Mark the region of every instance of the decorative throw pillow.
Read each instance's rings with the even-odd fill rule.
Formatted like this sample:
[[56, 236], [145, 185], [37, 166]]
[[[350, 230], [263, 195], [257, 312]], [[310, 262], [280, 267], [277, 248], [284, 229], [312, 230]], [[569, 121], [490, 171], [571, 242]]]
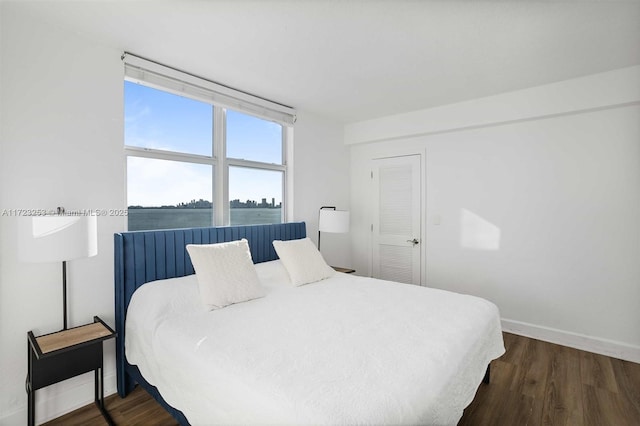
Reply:
[[231, 304], [243, 302], [264, 296], [265, 292], [259, 281], [251, 256], [247, 239], [242, 240], [223, 243], [199, 245], [190, 244], [186, 246], [188, 252], [195, 270], [200, 293], [203, 303], [213, 309], [217, 309]]
[[313, 243], [309, 238], [284, 241], [274, 240], [273, 245], [277, 254], [288, 272], [291, 281], [293, 285], [298, 286], [322, 280], [330, 277], [334, 275], [335, 271], [326, 263], [321, 254]]

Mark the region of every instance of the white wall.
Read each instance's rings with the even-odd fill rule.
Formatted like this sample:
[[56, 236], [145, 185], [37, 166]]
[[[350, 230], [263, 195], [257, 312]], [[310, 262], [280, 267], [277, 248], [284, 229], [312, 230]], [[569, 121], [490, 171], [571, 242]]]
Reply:
[[[294, 168], [295, 175], [294, 192], [294, 219], [307, 221], [307, 235], [317, 244], [319, 208], [323, 206], [334, 206], [340, 210], [349, 210], [350, 149], [343, 144], [343, 125], [315, 115], [302, 112], [298, 114], [298, 119], [295, 125]], [[347, 267], [351, 267], [351, 252], [349, 234], [322, 233], [321, 251], [326, 261], [331, 265]]]
[[[16, 209], [65, 207], [69, 209], [116, 209], [125, 207], [125, 192], [123, 150], [123, 67], [119, 56], [128, 46], [104, 46], [47, 23], [35, 21], [23, 13], [19, 4], [0, 3], [1, 32], [0, 99], [0, 212]], [[25, 264], [18, 261], [15, 253], [16, 237], [16, 218], [5, 215], [0, 220], [0, 424], [24, 424], [26, 420], [26, 333], [31, 329], [37, 335], [61, 329], [61, 266], [56, 264]], [[317, 228], [317, 208], [324, 203], [349, 204], [349, 169], [348, 150], [342, 145], [342, 125], [302, 112], [295, 130], [295, 205], [292, 219], [308, 221], [310, 237]], [[118, 217], [99, 217], [99, 256], [69, 262], [70, 326], [85, 324], [96, 314], [114, 326], [113, 265], [113, 233], [125, 230], [125, 219]], [[38, 422], [50, 419], [93, 400], [93, 375], [87, 374], [36, 392]], [[115, 363], [113, 339], [105, 345], [105, 390], [107, 394], [115, 392]], [[348, 240], [337, 255], [349, 257]]]
[[540, 86], [428, 109], [409, 112], [349, 124], [345, 125], [345, 140], [346, 144], [380, 141], [483, 127], [505, 123], [552, 116], [637, 102], [640, 91], [640, 66], [633, 66], [616, 70]]
[[[367, 198], [370, 158], [418, 153], [424, 158], [426, 210], [424, 216], [426, 285], [484, 297], [499, 305], [505, 330], [640, 362], [640, 155], [640, 66], [583, 79], [517, 92], [500, 96], [463, 103], [460, 110], [474, 119], [473, 108], [490, 121], [470, 123], [453, 116], [445, 120], [458, 125], [431, 134], [444, 110], [456, 115], [456, 105], [408, 114], [404, 117], [346, 126], [352, 141], [378, 138], [369, 124], [394, 140], [352, 145], [352, 211], [361, 220], [354, 220], [352, 238], [354, 268], [364, 271], [370, 268]], [[572, 110], [556, 114], [557, 102], [539, 109], [537, 117], [532, 115], [500, 117], [495, 111], [506, 111], [513, 105], [543, 104], [549, 92], [563, 91], [565, 104], [574, 103]], [[625, 100], [610, 93], [608, 106], [596, 105], [591, 101], [576, 101], [588, 97], [583, 90], [605, 91], [612, 75], [627, 75]], [[408, 130], [426, 134], [404, 138]]]
[[[17, 260], [15, 246], [17, 217], [11, 216], [11, 209], [39, 209], [63, 206], [67, 209], [87, 209], [120, 208], [124, 206], [124, 165], [122, 159], [123, 111], [122, 68], [118, 50], [92, 44], [76, 36], [24, 18], [10, 6], [2, 4], [2, 71], [1, 90], [2, 126], [1, 189], [2, 269], [0, 273], [0, 337], [2, 348], [0, 355], [0, 423], [26, 422], [26, 394], [24, 388], [26, 372], [26, 332], [32, 329], [36, 335], [58, 330], [62, 327], [61, 264], [25, 264]], [[113, 233], [124, 229], [124, 218], [100, 216], [98, 224], [99, 253], [96, 257], [68, 262], [68, 279], [70, 327], [92, 321], [92, 315], [98, 315], [113, 326]], [[37, 392], [37, 419], [42, 420], [58, 414], [68, 408], [80, 406], [93, 399], [92, 374], [88, 374]], [[112, 340], [106, 343], [105, 374], [108, 390], [114, 390], [114, 344]]]

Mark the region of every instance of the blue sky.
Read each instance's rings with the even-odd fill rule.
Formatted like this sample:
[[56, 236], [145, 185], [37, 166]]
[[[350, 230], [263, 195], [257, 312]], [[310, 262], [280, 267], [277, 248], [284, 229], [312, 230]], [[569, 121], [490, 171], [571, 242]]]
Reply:
[[[206, 103], [175, 95], [131, 82], [125, 81], [125, 145], [191, 153], [212, 156], [213, 107]], [[212, 199], [211, 167], [204, 165], [192, 165], [179, 162], [134, 158], [130, 157], [128, 163], [128, 205], [153, 205], [173, 204], [194, 199]], [[282, 127], [278, 124], [227, 109], [227, 157], [281, 164]], [[256, 200], [276, 198], [276, 203], [281, 202], [282, 184], [282, 173], [238, 168], [231, 168], [230, 173], [230, 199]]]

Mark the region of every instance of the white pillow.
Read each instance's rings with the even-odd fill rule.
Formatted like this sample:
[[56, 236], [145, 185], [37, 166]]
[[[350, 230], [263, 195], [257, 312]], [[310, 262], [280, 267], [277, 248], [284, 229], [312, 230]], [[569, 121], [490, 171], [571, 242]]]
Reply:
[[188, 252], [195, 270], [200, 293], [203, 303], [213, 309], [221, 308], [228, 305], [250, 300], [264, 296], [265, 292], [259, 281], [251, 256], [247, 239], [217, 244], [198, 245], [190, 244], [186, 246]]
[[313, 243], [309, 238], [284, 241], [274, 240], [273, 243], [275, 250], [286, 269], [293, 285], [298, 286], [322, 280], [330, 277], [335, 274], [335, 270], [329, 266], [327, 264]]

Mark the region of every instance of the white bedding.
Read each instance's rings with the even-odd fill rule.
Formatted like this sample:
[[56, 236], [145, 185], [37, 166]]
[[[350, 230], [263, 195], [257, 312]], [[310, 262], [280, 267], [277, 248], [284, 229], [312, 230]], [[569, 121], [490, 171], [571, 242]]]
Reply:
[[136, 291], [128, 308], [125, 339], [127, 360], [136, 364], [147, 381], [157, 387], [167, 402], [183, 412], [191, 424], [395, 424], [455, 425], [472, 399], [490, 361], [505, 353], [497, 307], [484, 299], [439, 290], [360, 277], [341, 273], [329, 279], [299, 287], [292, 287], [282, 266], [278, 261], [257, 265], [258, 274], [267, 291], [266, 297], [210, 311], [200, 301], [195, 276], [147, 283]]

